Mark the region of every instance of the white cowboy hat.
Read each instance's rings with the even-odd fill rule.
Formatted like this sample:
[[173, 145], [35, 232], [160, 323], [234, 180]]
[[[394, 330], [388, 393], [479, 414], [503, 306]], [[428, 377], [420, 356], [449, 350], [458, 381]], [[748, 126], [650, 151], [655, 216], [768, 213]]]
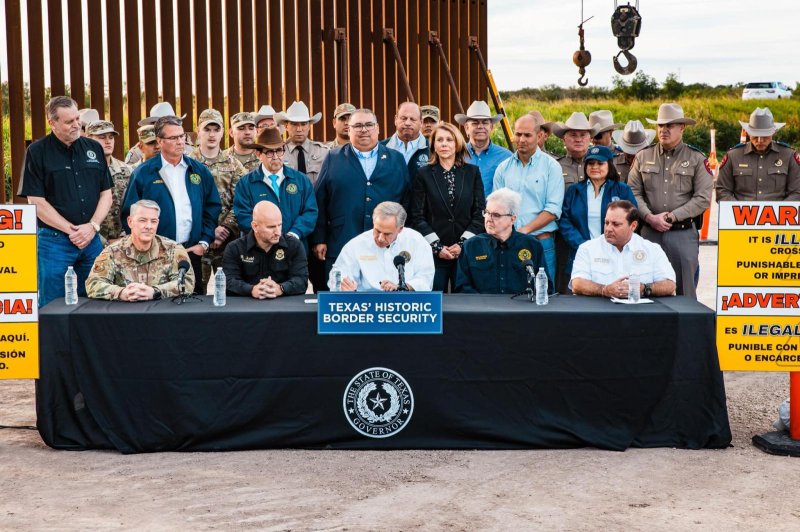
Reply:
[[660, 105], [657, 118], [656, 120], [646, 119], [648, 123], [657, 125], [676, 124], [695, 125], [697, 121], [685, 117], [683, 109], [679, 104], [673, 103], [666, 103]]
[[[154, 124], [159, 118], [169, 116], [177, 116], [172, 105], [168, 102], [159, 102], [152, 107], [150, 111], [149, 116], [137, 122], [139, 126]], [[186, 117], [185, 112], [183, 115], [178, 117], [182, 120]]]
[[774, 122], [774, 118], [770, 110], [766, 108], [757, 108], [751, 114], [748, 122], [738, 121], [750, 137], [764, 137], [771, 136], [785, 125], [785, 123]]
[[627, 122], [623, 131], [617, 130], [612, 133], [612, 137], [615, 143], [627, 154], [633, 155], [651, 144], [656, 135], [656, 131], [651, 129], [645, 129], [639, 120], [632, 120]]
[[79, 119], [82, 125], [86, 126], [91, 123], [101, 120], [101, 119], [97, 110], [90, 108], [87, 108], [79, 110]]
[[587, 118], [583, 112], [575, 112], [563, 123], [554, 123], [552, 127], [552, 133], [558, 137], [563, 139], [564, 135], [570, 130], [581, 131], [588, 131], [592, 137], [595, 136], [594, 129], [589, 123]]
[[594, 130], [592, 135], [596, 136], [603, 132], [616, 130], [623, 126], [622, 124], [614, 123], [613, 116], [610, 110], [598, 110], [589, 114], [589, 124]]
[[488, 119], [494, 124], [502, 120], [503, 116], [500, 114], [492, 115], [487, 102], [477, 100], [472, 102], [465, 114], [458, 113], [454, 115], [454, 119], [458, 124], [463, 125], [469, 120], [481, 120]]
[[275, 118], [276, 113], [275, 109], [269, 104], [265, 104], [260, 107], [255, 116], [256, 125], [262, 120], [266, 118]]
[[322, 113], [319, 112], [312, 116], [309, 116], [309, 110], [305, 103], [301, 101], [294, 101], [286, 111], [277, 113], [274, 117], [277, 123], [281, 124], [285, 122], [309, 122], [313, 124], [317, 123], [322, 118]]

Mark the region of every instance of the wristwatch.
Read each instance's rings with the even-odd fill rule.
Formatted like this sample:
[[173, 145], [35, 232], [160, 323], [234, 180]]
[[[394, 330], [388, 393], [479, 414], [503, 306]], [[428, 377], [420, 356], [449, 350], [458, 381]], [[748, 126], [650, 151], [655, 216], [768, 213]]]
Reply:
[[644, 297], [650, 297], [652, 294], [652, 284], [645, 284], [644, 287], [644, 294], [643, 292]]
[[162, 294], [161, 290], [157, 287], [153, 286], [153, 300], [161, 300], [162, 298]]
[[100, 226], [96, 223], [94, 221], [90, 220], [89, 223], [97, 234], [100, 230]]

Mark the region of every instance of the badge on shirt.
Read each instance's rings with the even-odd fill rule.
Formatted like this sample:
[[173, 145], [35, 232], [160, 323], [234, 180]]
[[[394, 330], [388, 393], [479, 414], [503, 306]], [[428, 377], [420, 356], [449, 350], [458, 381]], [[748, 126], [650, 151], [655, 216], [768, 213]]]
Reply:
[[405, 251], [402, 251], [398, 254], [401, 256], [405, 259], [406, 263], [409, 263], [411, 260], [411, 254], [407, 251], [403, 250]]
[[645, 250], [636, 250], [633, 254], [633, 260], [638, 263], [644, 263], [647, 257], [647, 254]]
[[387, 158], [387, 155], [385, 154], [381, 156], [381, 160], [383, 160]]
[[688, 161], [684, 161], [680, 163], [680, 166], [683, 168], [688, 168], [690, 164], [690, 162]]
[[738, 166], [740, 168], [749, 168], [749, 164], [741, 163], [739, 163]]
[[532, 256], [532, 255], [531, 251], [525, 248], [523, 248], [518, 252], [518, 256], [519, 260], [525, 262], [523, 261], [530, 260]]
[[286, 192], [289, 194], [295, 194], [298, 192], [298, 188], [296, 184], [292, 183], [289, 183], [286, 188]]
[[94, 161], [98, 158], [97, 157], [96, 153], [92, 150], [87, 150], [86, 154], [90, 160]]
[[488, 259], [488, 255], [480, 255], [475, 257], [475, 260], [479, 261], [483, 260], [487, 260]]
[[190, 176], [190, 182], [195, 185], [199, 185], [201, 182], [201, 178], [198, 174], [194, 173], [193, 172]]
[[783, 166], [783, 161], [781, 159], [777, 159], [779, 160], [775, 161], [774, 166], [779, 167]]
[[157, 179], [153, 181], [152, 184], [164, 184], [164, 181], [160, 179]]
[[283, 249], [278, 249], [275, 254], [275, 259], [278, 260], [283, 260], [285, 257], [285, 253]]

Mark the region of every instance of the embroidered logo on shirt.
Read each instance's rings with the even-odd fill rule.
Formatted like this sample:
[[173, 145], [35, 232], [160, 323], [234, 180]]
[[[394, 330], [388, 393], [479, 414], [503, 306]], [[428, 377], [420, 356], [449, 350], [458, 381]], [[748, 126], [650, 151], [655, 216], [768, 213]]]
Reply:
[[779, 167], [781, 167], [783, 165], [783, 161], [781, 159], [777, 159], [779, 160], [775, 161], [774, 166]]
[[690, 162], [688, 161], [684, 161], [680, 163], [680, 166], [683, 168], [688, 168], [690, 164]]
[[292, 183], [289, 183], [286, 188], [286, 192], [289, 194], [295, 194], [298, 192], [298, 188], [296, 184]]
[[248, 256], [240, 255], [240, 260], [244, 263], [254, 263], [255, 257], [253, 256]]
[[97, 157], [96, 153], [92, 150], [87, 150], [86, 155], [87, 153], [88, 158], [93, 161], [97, 159]]
[[642, 250], [636, 250], [633, 254], [633, 258], [635, 262], [642, 263], [646, 261], [647, 255], [646, 251]]
[[411, 259], [411, 254], [407, 251], [402, 251], [398, 254], [401, 256], [405, 259], [406, 263], [409, 263]]
[[482, 260], [486, 260], [488, 259], [488, 255], [480, 255], [475, 257], [475, 260], [481, 261]]
[[377, 260], [377, 256], [375, 255], [363, 255], [359, 256], [359, 258], [360, 261], [373, 261]]
[[283, 249], [278, 249], [275, 254], [275, 259], [278, 260], [283, 260], [285, 257], [285, 253]]
[[199, 185], [201, 182], [201, 178], [198, 174], [194, 173], [190, 175], [190, 182], [195, 185]]
[[153, 181], [152, 184], [164, 184], [164, 181], [160, 179], [157, 179]]
[[594, 262], [597, 263], [606, 264], [610, 263], [610, 259], [601, 257], [596, 257], [595, 259], [594, 257]]
[[520, 261], [523, 261], [530, 260], [532, 256], [531, 251], [525, 248], [522, 248], [518, 253], [518, 257]]

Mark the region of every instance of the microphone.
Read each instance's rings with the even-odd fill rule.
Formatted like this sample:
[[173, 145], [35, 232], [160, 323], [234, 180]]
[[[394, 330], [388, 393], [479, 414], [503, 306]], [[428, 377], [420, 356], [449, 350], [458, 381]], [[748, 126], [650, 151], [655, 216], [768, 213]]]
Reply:
[[188, 271], [191, 267], [191, 264], [185, 260], [181, 260], [178, 265], [178, 285], [180, 289], [180, 293], [184, 293], [185, 277]]
[[528, 260], [523, 261], [523, 265], [527, 273], [527, 281], [530, 286], [531, 281], [535, 278], [536, 273], [532, 262], [529, 258]]
[[406, 259], [402, 253], [394, 257], [393, 262], [398, 271], [399, 278], [398, 287], [398, 291], [407, 291], [408, 289], [406, 285], [405, 278], [405, 269]]

